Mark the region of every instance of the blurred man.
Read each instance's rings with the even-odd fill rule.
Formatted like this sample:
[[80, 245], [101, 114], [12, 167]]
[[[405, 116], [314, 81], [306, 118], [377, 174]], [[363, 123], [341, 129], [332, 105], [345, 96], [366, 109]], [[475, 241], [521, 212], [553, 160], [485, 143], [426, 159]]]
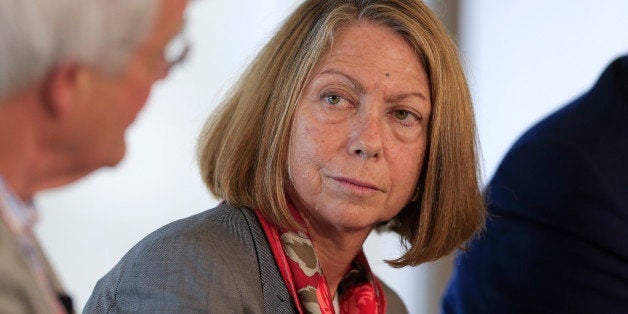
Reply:
[[540, 122], [521, 137], [503, 160], [487, 190], [487, 194], [490, 216], [485, 233], [471, 243], [470, 250], [458, 257], [457, 268], [443, 302], [443, 312], [451, 313], [628, 313], [628, 55], [616, 60], [606, 69], [592, 89], [576, 100]]
[[119, 163], [125, 152], [124, 133], [144, 105], [153, 84], [167, 76], [170, 68], [185, 57], [187, 46], [178, 41], [187, 0], [0, 0], [0, 108], [0, 313], [57, 313], [72, 312], [71, 303], [58, 282], [33, 234], [33, 227], [37, 220], [37, 214], [32, 205], [33, 196], [40, 190], [68, 184], [103, 166], [113, 166]]

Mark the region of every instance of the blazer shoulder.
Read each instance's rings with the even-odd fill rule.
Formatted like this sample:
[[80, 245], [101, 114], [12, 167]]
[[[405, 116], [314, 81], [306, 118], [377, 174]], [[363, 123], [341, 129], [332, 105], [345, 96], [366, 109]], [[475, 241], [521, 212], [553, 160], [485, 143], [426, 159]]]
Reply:
[[256, 258], [255, 247], [246, 216], [247, 209], [236, 208], [222, 203], [217, 207], [196, 215], [170, 223], [147, 236], [131, 249], [113, 269], [98, 282], [86, 307], [86, 311], [102, 312], [135, 311], [145, 312], [158, 311], [204, 311], [217, 308], [238, 310], [244, 308], [251, 312], [259, 312], [256, 305], [261, 304], [261, 283]]
[[210, 245], [214, 247], [231, 247], [235, 245], [242, 247], [251, 248], [253, 244], [244, 211], [250, 210], [243, 208], [237, 208], [224, 203], [216, 207], [186, 218], [178, 220], [164, 226], [153, 232], [140, 241], [131, 251], [139, 251], [162, 247], [166, 247], [169, 249], [181, 249], [180, 243], [184, 242], [188, 246], [192, 243], [196, 243], [204, 245]]

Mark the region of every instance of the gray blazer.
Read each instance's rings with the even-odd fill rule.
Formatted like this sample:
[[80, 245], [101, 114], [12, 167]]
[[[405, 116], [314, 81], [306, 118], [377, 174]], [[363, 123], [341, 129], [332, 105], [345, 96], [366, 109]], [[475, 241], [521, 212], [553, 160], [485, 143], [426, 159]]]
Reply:
[[[98, 282], [84, 310], [87, 313], [110, 313], [127, 312], [166, 313], [210, 312], [229, 313], [296, 313], [296, 309], [284, 284], [263, 231], [253, 212], [248, 209], [235, 208], [225, 203], [213, 209], [169, 224], [150, 234], [129, 251], [115, 267]], [[408, 313], [397, 295], [385, 286], [389, 313]]]

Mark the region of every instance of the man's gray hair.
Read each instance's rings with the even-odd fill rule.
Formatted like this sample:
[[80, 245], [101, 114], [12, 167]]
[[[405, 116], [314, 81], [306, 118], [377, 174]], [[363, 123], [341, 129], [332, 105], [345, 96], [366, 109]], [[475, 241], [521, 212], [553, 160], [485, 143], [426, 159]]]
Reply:
[[121, 70], [131, 54], [141, 41], [146, 37], [158, 9], [159, 0], [0, 0], [0, 99], [17, 92], [42, 79], [56, 66], [68, 62], [75, 62], [82, 65], [91, 66], [112, 73]]

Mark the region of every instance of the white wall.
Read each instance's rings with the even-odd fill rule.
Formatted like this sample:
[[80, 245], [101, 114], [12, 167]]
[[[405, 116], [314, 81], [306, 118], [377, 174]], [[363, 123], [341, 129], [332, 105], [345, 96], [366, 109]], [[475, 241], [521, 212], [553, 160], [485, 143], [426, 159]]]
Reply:
[[474, 98], [485, 167], [485, 177], [490, 178], [502, 157], [519, 135], [535, 122], [578, 96], [591, 86], [605, 67], [616, 57], [628, 53], [628, 1], [620, 0], [593, 1], [587, 0], [511, 0], [507, 1], [485, 0], [461, 1], [460, 38], [469, 80]]
[[[297, 0], [229, 1], [194, 1], [188, 11], [188, 32], [194, 46], [189, 62], [174, 71], [169, 79], [157, 85], [147, 107], [128, 133], [128, 155], [118, 168], [102, 170], [71, 186], [39, 195], [37, 202], [43, 216], [38, 232], [53, 262], [80, 309], [88, 298], [96, 281], [112, 267], [130, 247], [151, 231], [169, 222], [211, 208], [217, 203], [205, 191], [198, 174], [194, 156], [194, 145], [202, 124], [229, 86], [283, 18], [295, 7]], [[461, 2], [461, 43], [475, 101], [487, 177], [491, 175], [497, 163], [515, 138], [534, 121], [573, 97], [592, 83], [604, 65], [617, 55], [628, 52], [627, 23], [628, 1], [608, 0], [603, 2], [579, 0], [543, 1], [513, 1], [467, 0]], [[399, 247], [395, 236], [369, 237], [366, 250], [375, 272], [400, 293], [412, 313], [437, 313], [439, 295], [446, 282], [448, 261], [399, 270], [389, 269], [380, 259], [398, 257]]]

